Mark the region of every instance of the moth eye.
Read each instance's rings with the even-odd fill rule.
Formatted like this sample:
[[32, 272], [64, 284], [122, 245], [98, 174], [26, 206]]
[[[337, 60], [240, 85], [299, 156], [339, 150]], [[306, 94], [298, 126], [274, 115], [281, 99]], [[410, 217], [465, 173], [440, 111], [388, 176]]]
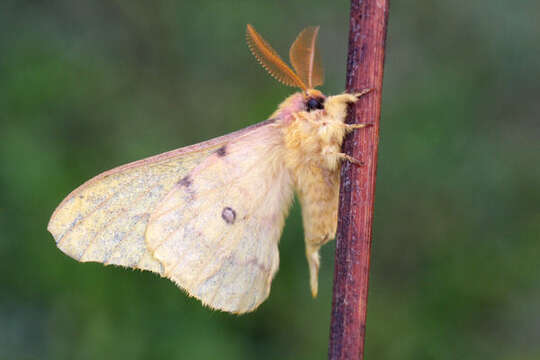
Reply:
[[324, 109], [324, 104], [323, 106], [324, 100], [324, 98], [311, 98], [307, 101], [306, 105], [306, 108], [308, 112], [318, 109]]

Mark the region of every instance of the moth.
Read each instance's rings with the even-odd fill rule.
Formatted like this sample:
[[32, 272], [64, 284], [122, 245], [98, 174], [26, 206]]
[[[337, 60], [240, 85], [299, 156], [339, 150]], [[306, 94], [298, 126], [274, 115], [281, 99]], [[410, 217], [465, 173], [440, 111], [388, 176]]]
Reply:
[[301, 89], [284, 100], [267, 120], [230, 134], [123, 165], [98, 175], [71, 192], [55, 210], [47, 226], [59, 249], [80, 262], [98, 262], [154, 272], [173, 281], [189, 294], [211, 308], [239, 314], [254, 311], [267, 297], [279, 264], [278, 243], [295, 190], [302, 209], [306, 253], [310, 276], [310, 286], [314, 298], [318, 293], [319, 248], [333, 238], [336, 231], [340, 168], [343, 161], [360, 162], [340, 151], [345, 134], [369, 124], [345, 124], [347, 106], [369, 91], [327, 97], [315, 87], [323, 84], [323, 71], [317, 43], [319, 27], [309, 27], [300, 32], [290, 49], [291, 69], [262, 37], [248, 23], [246, 34], [248, 46], [261, 65], [280, 83]]

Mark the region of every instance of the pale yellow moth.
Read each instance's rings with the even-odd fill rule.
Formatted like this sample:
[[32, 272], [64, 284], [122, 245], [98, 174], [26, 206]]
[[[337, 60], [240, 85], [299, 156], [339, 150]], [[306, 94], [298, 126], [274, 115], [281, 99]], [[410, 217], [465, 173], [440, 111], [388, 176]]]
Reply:
[[253, 311], [268, 297], [272, 280], [277, 271], [279, 262], [278, 244], [295, 189], [301, 204], [312, 295], [316, 296], [318, 288], [319, 248], [334, 237], [336, 231], [340, 168], [342, 161], [359, 162], [342, 153], [340, 149], [345, 134], [366, 124], [346, 125], [345, 121], [347, 104], [354, 102], [366, 92], [327, 97], [314, 88], [323, 83], [323, 72], [316, 41], [320, 27], [308, 27], [301, 32], [290, 48], [290, 59], [294, 72], [251, 26], [247, 24], [247, 41], [252, 53], [269, 73], [282, 83], [302, 89], [284, 100], [268, 120], [227, 135], [127, 164], [105, 172], [84, 183], [65, 198], [52, 215], [48, 227], [59, 249], [80, 262], [95, 261], [155, 272], [173, 281], [190, 295], [199, 299], [209, 307], [238, 314]]

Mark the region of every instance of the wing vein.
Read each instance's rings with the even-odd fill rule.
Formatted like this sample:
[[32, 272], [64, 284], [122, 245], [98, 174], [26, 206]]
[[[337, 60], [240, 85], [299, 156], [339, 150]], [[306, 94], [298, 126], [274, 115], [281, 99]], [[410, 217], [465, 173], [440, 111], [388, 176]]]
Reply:
[[[128, 212], [128, 207], [123, 207], [119, 213], [112, 218], [97, 231], [91, 239], [89, 243], [83, 253], [80, 257], [81, 259], [85, 255], [89, 248], [93, 245], [97, 238], [97, 236], [101, 234], [121, 216]], [[136, 204], [138, 204], [141, 199], [147, 194], [151, 192], [151, 190], [142, 190], [137, 197], [131, 202], [132, 208]], [[136, 180], [134, 178], [126, 187], [130, 186]]]
[[[61, 241], [63, 241], [68, 233], [68, 232], [72, 232], [76, 227], [82, 223], [97, 211], [107, 204], [111, 199], [115, 197], [120, 193], [122, 189], [120, 189], [112, 194], [100, 203], [97, 207], [81, 218], [81, 220], [68, 229], [57, 243], [57, 246], [59, 246]], [[131, 185], [135, 180], [135, 178], [129, 182], [127, 186]]]

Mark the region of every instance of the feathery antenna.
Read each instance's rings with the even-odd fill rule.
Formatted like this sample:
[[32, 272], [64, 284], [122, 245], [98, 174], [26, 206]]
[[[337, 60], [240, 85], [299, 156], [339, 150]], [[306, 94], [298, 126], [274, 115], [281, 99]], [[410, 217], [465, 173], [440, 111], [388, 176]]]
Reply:
[[308, 88], [314, 88], [324, 83], [324, 73], [320, 56], [318, 49], [317, 42], [318, 33], [320, 26], [314, 27], [307, 27], [300, 33], [290, 48], [289, 55], [291, 63], [302, 81], [306, 84]]
[[281, 59], [277, 53], [255, 30], [249, 23], [246, 30], [246, 38], [248, 46], [253, 55], [256, 57], [259, 62], [269, 73], [273, 77], [280, 82], [288, 86], [297, 87], [301, 88], [302, 90], [306, 90], [307, 88], [305, 84], [295, 72]]

